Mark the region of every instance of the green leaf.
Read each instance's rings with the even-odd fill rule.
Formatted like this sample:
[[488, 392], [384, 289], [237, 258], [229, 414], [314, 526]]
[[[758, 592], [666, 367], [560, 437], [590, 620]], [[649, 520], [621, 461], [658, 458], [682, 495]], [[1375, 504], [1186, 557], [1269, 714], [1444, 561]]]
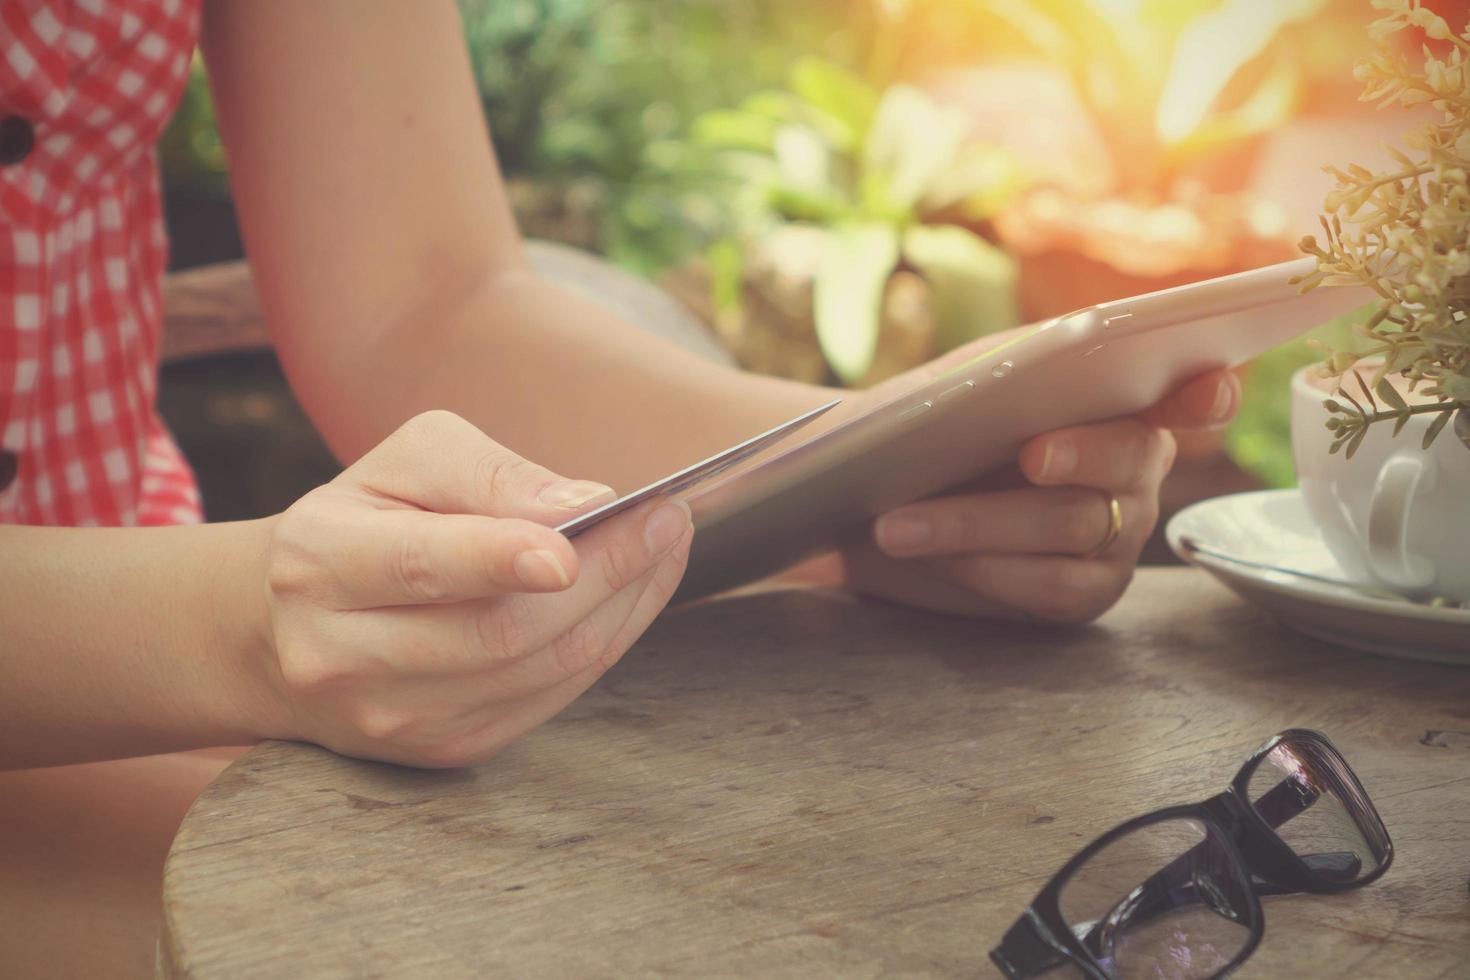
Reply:
[[834, 190], [831, 180], [831, 155], [827, 145], [817, 133], [807, 126], [795, 124], [779, 125], [774, 135], [773, 148], [782, 181], [787, 185], [811, 192]]
[[829, 61], [809, 56], [798, 59], [791, 71], [789, 84], [792, 91], [813, 109], [827, 117], [842, 128], [843, 149], [852, 149], [859, 145], [871, 122], [878, 100], [875, 90], [856, 75]]
[[815, 191], [784, 185], [774, 185], [767, 190], [767, 203], [772, 211], [789, 221], [807, 221], [823, 224], [833, 223], [850, 214], [852, 209], [849, 202], [829, 191]]
[[1358, 449], [1365, 437], [1368, 431], [1368, 425], [1364, 425], [1352, 436], [1347, 445], [1346, 450], [1346, 458], [1351, 459]]
[[777, 90], [760, 90], [746, 97], [740, 104], [740, 109], [745, 112], [780, 122], [796, 121], [798, 117], [798, 105], [789, 93]]
[[695, 140], [711, 147], [766, 152], [772, 152], [778, 125], [776, 121], [766, 116], [741, 110], [719, 109], [703, 113], [694, 120], [692, 131]]
[[710, 271], [711, 294], [716, 309], [723, 311], [739, 311], [743, 305], [742, 282], [744, 271], [744, 251], [738, 241], [726, 238], [715, 242], [707, 250], [707, 260]]
[[1379, 381], [1375, 388], [1379, 397], [1393, 409], [1406, 412], [1407, 405], [1392, 383], [1385, 378]]
[[1019, 320], [1016, 294], [1017, 264], [1010, 255], [964, 228], [950, 225], [935, 226], [915, 225], [905, 231], [902, 243], [903, 257], [919, 271], [930, 287], [930, 302], [935, 318], [937, 340], [942, 350], [950, 349], [976, 337], [1014, 326]]
[[965, 139], [968, 124], [962, 112], [940, 108], [926, 93], [909, 85], [899, 84], [886, 90], [877, 108], [864, 150], [864, 165], [868, 170], [887, 174], [887, 196], [895, 207], [910, 209], [931, 190], [938, 177], [954, 165]]
[[1433, 421], [1426, 432], [1422, 444], [1422, 448], [1429, 449], [1432, 443], [1454, 414], [1456, 410], [1451, 406]]
[[1372, 409], [1375, 414], [1378, 410], [1378, 406], [1374, 395], [1362, 373], [1356, 370], [1352, 370], [1352, 375], [1356, 380], [1361, 391], [1368, 404]]
[[954, 160], [932, 178], [923, 194], [919, 210], [923, 213], [930, 213], [958, 205], [967, 218], [978, 221], [986, 219], [1015, 196], [1025, 182], [1015, 156], [1006, 150], [984, 144], [972, 144], [959, 150]]
[[816, 332], [823, 354], [837, 375], [850, 385], [863, 377], [871, 366], [877, 344], [884, 287], [897, 262], [899, 249], [897, 230], [888, 225], [861, 224], [837, 227], [827, 233], [814, 287], [814, 309]]

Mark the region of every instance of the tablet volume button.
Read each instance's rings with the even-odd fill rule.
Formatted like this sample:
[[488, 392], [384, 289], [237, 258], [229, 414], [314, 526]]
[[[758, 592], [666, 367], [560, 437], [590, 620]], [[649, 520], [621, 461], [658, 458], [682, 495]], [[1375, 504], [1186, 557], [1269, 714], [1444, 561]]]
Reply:
[[973, 390], [975, 386], [974, 381], [968, 380], [960, 384], [946, 390], [939, 395], [938, 401], [947, 401], [954, 397], [961, 395]]
[[929, 401], [924, 401], [909, 408], [903, 411], [897, 416], [897, 420], [901, 422], [908, 420], [922, 414], [932, 408], [933, 403]]

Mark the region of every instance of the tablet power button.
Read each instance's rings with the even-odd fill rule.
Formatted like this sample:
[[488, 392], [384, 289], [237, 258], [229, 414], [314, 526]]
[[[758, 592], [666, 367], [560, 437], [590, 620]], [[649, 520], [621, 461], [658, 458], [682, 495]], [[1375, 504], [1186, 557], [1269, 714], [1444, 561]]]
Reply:
[[897, 416], [897, 420], [901, 422], [908, 420], [922, 414], [932, 408], [933, 403], [929, 401], [924, 401], [909, 408], [903, 411]]

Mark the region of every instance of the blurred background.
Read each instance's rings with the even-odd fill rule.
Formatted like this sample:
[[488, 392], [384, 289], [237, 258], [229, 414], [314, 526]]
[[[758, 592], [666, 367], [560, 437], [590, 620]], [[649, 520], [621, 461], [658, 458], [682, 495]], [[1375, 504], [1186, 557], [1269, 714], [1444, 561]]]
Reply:
[[[1395, 140], [1414, 120], [1360, 103], [1352, 65], [1373, 50], [1366, 27], [1377, 15], [1366, 0], [636, 0], [460, 0], [482, 103], [524, 234], [588, 250], [677, 296], [749, 370], [853, 386], [870, 384], [980, 335], [1105, 300], [1296, 257], [1295, 241], [1316, 229], [1328, 164], [1380, 166], [1379, 139]], [[211, 520], [271, 513], [337, 470], [290, 397], [270, 354], [248, 353], [168, 364], [159, 401], [198, 471]], [[1299, 341], [1241, 369], [1248, 393], [1239, 421], [1225, 434], [1188, 440], [1166, 493], [1165, 512], [1208, 494], [1291, 483], [1285, 378], [1314, 355]], [[160, 148], [175, 269], [240, 258], [241, 252], [203, 70], [200, 65]], [[1470, 20], [1470, 0], [1423, 0], [1458, 28]], [[1321, 328], [1341, 340], [1346, 321]]]

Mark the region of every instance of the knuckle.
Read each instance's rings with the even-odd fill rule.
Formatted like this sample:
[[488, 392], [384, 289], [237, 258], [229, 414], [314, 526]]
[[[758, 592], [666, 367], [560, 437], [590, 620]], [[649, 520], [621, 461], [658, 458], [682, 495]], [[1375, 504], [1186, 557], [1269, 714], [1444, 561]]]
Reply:
[[402, 710], [374, 704], [367, 704], [359, 707], [350, 715], [349, 722], [361, 735], [375, 742], [392, 742], [409, 734], [419, 721], [414, 714]]
[[1103, 538], [1108, 528], [1107, 500], [1097, 493], [1081, 495], [1066, 507], [1058, 521], [1057, 529], [1061, 550], [1081, 554], [1093, 549]]
[[387, 572], [390, 582], [404, 595], [413, 600], [425, 602], [441, 601], [449, 595], [447, 585], [425, 554], [422, 542], [412, 537], [402, 537], [389, 548], [387, 554]]
[[554, 659], [557, 669], [563, 677], [575, 676], [598, 661], [606, 649], [606, 642], [600, 631], [589, 618], [577, 623], [557, 640], [553, 652]]
[[951, 507], [938, 508], [935, 515], [935, 539], [946, 542], [955, 547], [976, 547], [983, 543], [982, 522], [977, 508], [961, 504]]
[[518, 597], [513, 597], [484, 608], [468, 618], [471, 630], [467, 646], [473, 660], [480, 660], [486, 657], [496, 660], [512, 659], [529, 651], [535, 626], [534, 616], [528, 604]]
[[420, 413], [410, 418], [399, 427], [398, 434], [416, 441], [433, 439], [465, 424], [463, 419], [451, 411], [440, 409], [432, 409]]
[[1132, 472], [1136, 474], [1146, 474], [1149, 470], [1151, 461], [1156, 457], [1158, 446], [1157, 429], [1137, 419], [1130, 419], [1121, 424], [1126, 425], [1128, 454]]
[[631, 549], [614, 540], [602, 552], [601, 565], [604, 578], [612, 592], [620, 592], [635, 581], [641, 570], [634, 559]]
[[480, 455], [475, 468], [476, 486], [491, 502], [501, 502], [515, 499], [518, 484], [522, 482], [529, 465], [525, 460], [506, 450], [496, 449]]
[[267, 558], [266, 577], [266, 587], [269, 595], [279, 600], [286, 600], [315, 593], [320, 586], [322, 578], [319, 565], [300, 550], [273, 546]]
[[281, 680], [287, 691], [299, 696], [313, 696], [337, 686], [347, 679], [350, 673], [344, 666], [328, 655], [314, 648], [296, 645], [286, 645], [278, 648], [276, 660]]

